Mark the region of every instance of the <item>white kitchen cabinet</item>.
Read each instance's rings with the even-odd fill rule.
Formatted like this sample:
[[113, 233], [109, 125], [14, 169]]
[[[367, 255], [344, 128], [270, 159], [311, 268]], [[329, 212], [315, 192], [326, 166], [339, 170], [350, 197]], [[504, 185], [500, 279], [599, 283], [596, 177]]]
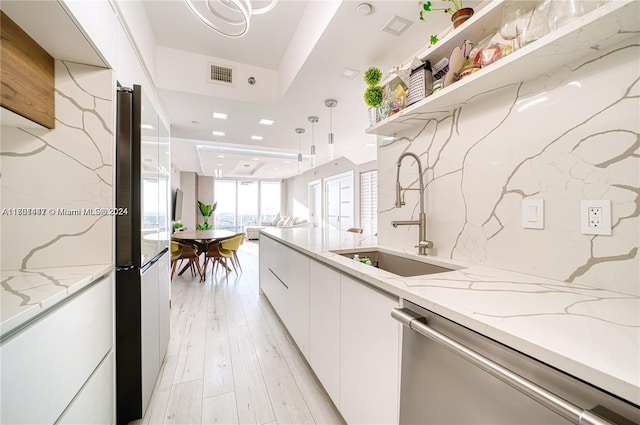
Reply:
[[340, 281], [340, 396], [339, 409], [348, 424], [398, 424], [400, 324], [390, 317], [392, 309], [399, 307], [399, 300], [383, 293], [369, 286], [342, 275]]
[[285, 247], [285, 252], [288, 263], [288, 272], [286, 276], [286, 282], [288, 286], [288, 294], [286, 308], [286, 322], [287, 328], [303, 354], [308, 360], [309, 356], [309, 264], [310, 262], [308, 257], [290, 248]]
[[90, 378], [62, 416], [56, 425], [89, 425], [108, 424], [113, 423], [115, 400], [115, 383], [113, 370], [115, 366], [114, 353], [110, 352]]
[[158, 261], [151, 266], [142, 274], [141, 281], [141, 334], [142, 400], [143, 412], [145, 411], [150, 399], [160, 368], [160, 355], [159, 310], [159, 283], [160, 262]]
[[309, 352], [309, 258], [289, 247], [279, 243], [267, 237], [262, 237], [260, 241], [260, 255], [266, 254], [267, 261], [261, 261], [261, 279], [260, 286], [303, 354], [308, 358]]
[[281, 245], [266, 236], [259, 241], [260, 273], [260, 288], [267, 297], [274, 308], [282, 319], [283, 307], [282, 303], [285, 297], [286, 289], [282, 283], [281, 278], [275, 270], [279, 270], [279, 265], [282, 261], [281, 256]]
[[309, 363], [335, 405], [339, 407], [340, 382], [340, 274], [333, 270], [315, 261], [310, 261], [309, 310]]
[[[30, 424], [55, 423], [113, 348], [114, 334], [114, 275], [109, 275], [77, 293], [64, 302], [3, 341], [0, 348], [2, 383], [1, 393], [0, 424]], [[109, 386], [98, 389], [99, 409], [108, 415], [107, 422], [114, 422], [113, 412], [113, 389], [114, 371], [113, 364], [109, 363], [101, 373], [106, 381], [110, 382]], [[80, 422], [92, 423], [93, 412], [81, 410], [90, 416], [75, 415]]]

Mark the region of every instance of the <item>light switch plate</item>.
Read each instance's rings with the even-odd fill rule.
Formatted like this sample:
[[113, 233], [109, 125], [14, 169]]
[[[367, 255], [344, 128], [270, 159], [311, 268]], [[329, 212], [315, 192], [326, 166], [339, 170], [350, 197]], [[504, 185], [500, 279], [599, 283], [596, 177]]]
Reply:
[[540, 199], [524, 199], [522, 202], [522, 224], [523, 228], [540, 229], [544, 229], [544, 200]]
[[581, 224], [581, 229], [583, 234], [602, 235], [612, 235], [611, 222], [611, 200], [586, 200], [581, 202], [580, 208]]

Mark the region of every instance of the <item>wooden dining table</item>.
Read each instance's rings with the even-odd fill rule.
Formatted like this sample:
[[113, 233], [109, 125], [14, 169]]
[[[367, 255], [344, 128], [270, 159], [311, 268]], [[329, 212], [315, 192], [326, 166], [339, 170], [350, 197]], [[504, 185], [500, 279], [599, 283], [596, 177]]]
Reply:
[[[172, 240], [179, 242], [186, 242], [191, 243], [197, 246], [199, 254], [206, 254], [207, 251], [210, 244], [229, 238], [237, 234], [236, 233], [228, 230], [219, 230], [207, 230], [181, 231], [175, 232], [172, 236]], [[189, 266], [188, 263], [179, 273], [180, 276]]]

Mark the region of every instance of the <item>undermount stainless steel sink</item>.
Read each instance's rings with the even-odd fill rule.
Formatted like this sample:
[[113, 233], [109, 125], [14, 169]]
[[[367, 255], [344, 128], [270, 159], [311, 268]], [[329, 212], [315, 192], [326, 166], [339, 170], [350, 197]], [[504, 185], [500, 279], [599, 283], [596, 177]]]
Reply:
[[399, 276], [406, 277], [418, 276], [446, 272], [459, 269], [461, 267], [449, 268], [408, 258], [398, 255], [376, 250], [338, 250], [333, 252], [352, 259], [357, 254], [361, 259], [366, 257], [370, 259], [373, 267], [376, 267]]

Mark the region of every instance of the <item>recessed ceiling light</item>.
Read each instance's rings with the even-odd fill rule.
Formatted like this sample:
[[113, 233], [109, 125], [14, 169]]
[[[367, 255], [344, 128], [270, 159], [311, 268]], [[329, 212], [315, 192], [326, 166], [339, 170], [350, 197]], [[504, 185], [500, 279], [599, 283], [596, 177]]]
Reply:
[[252, 158], [253, 161], [260, 161], [260, 159], [258, 158]]
[[398, 36], [402, 34], [412, 23], [412, 22], [404, 18], [398, 17], [400, 16], [395, 15], [386, 23], [382, 29], [382, 31]]
[[256, 136], [254, 135], [250, 137], [252, 138], [250, 139], [255, 140], [263, 140], [263, 136]]
[[263, 125], [272, 125], [276, 122], [274, 120], [266, 119], [260, 119], [259, 123]]
[[219, 155], [221, 154], [217, 155], [218, 158], [224, 158], [224, 155]]
[[219, 131], [212, 131], [212, 134], [215, 136], [225, 136], [225, 132]]
[[213, 112], [212, 116], [216, 119], [227, 119], [227, 115], [228, 114], [224, 113]]
[[395, 140], [395, 136], [387, 136], [383, 138], [385, 139], [383, 140], [387, 141], [391, 141]]
[[365, 143], [364, 145], [368, 147], [375, 147], [376, 145], [376, 143]]
[[357, 70], [346, 67], [345, 67], [341, 73], [340, 76], [344, 78], [349, 79], [353, 78], [358, 72]]
[[152, 125], [148, 124], [142, 124], [141, 127], [143, 129], [154, 129], [154, 127]]

